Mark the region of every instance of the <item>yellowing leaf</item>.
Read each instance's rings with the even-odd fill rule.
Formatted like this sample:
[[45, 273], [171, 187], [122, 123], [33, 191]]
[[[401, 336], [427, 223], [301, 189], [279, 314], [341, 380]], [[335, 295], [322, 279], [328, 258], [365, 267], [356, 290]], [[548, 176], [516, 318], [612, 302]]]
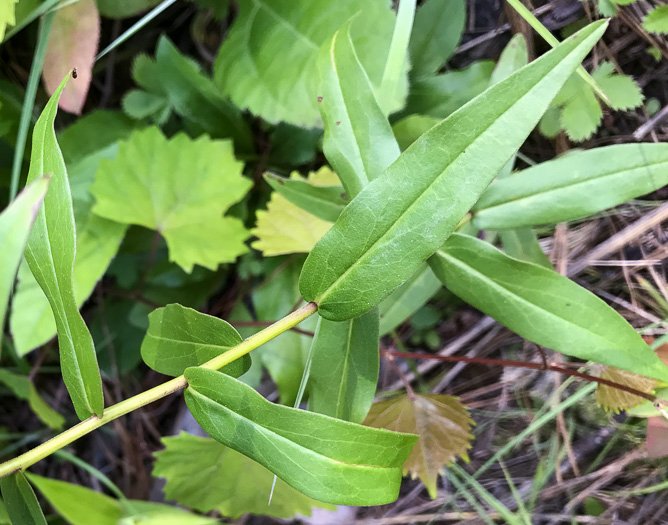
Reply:
[[100, 34], [100, 18], [95, 0], [80, 0], [57, 10], [47, 44], [46, 54], [42, 73], [46, 89], [50, 95], [54, 93], [63, 78], [73, 67], [77, 69], [76, 78], [68, 83], [61, 96], [59, 103], [60, 108], [71, 113], [80, 114], [84, 105], [92, 77], [92, 70], [95, 56], [97, 52]]
[[[276, 192], [273, 192], [266, 211], [260, 209], [257, 213], [257, 224], [251, 232], [259, 238], [250, 245], [254, 248], [263, 252], [263, 256], [271, 256], [292, 253], [308, 253], [322, 236], [330, 229], [333, 223], [321, 219], [301, 209]], [[340, 184], [339, 179], [331, 169], [325, 167], [309, 174], [308, 181], [315, 186], [330, 186]], [[299, 174], [294, 172], [290, 178], [300, 178]]]
[[418, 434], [419, 438], [403, 468], [405, 475], [410, 473], [413, 478], [419, 477], [426, 486], [431, 497], [436, 498], [436, 482], [438, 474], [459, 455], [468, 462], [467, 450], [471, 447], [470, 441], [474, 438], [470, 430], [474, 423], [465, 406], [455, 397], [444, 395], [430, 395], [426, 396], [412, 395], [373, 404], [364, 423], [369, 426], [407, 433]]
[[[617, 412], [636, 406], [645, 401], [645, 399], [625, 391], [609, 386], [602, 384], [598, 384], [596, 392], [597, 403], [607, 410]], [[613, 367], [607, 366], [600, 375], [600, 378], [624, 385], [646, 393], [652, 393], [657, 385], [657, 381], [631, 372]]]
[[156, 126], [132, 133], [127, 141], [121, 142], [115, 160], [102, 160], [91, 191], [97, 201], [93, 209], [95, 214], [120, 223], [139, 225], [159, 231], [166, 238], [170, 259], [190, 273], [196, 263], [214, 271], [220, 263], [231, 262], [248, 250], [244, 243], [249, 234], [239, 219], [221, 216], [229, 207], [243, 198], [253, 183], [241, 175], [243, 164], [234, 157], [231, 142], [226, 140], [212, 140], [205, 136], [193, 141], [182, 133], [168, 140]]
[[5, 30], [8, 25], [13, 25], [16, 23], [15, 16], [15, 5], [18, 0], [0, 0], [0, 43], [4, 38]]
[[268, 500], [274, 476], [271, 472], [256, 462], [210, 438], [197, 437], [182, 432], [179, 436], [163, 438], [165, 449], [157, 453], [153, 476], [167, 478], [164, 490], [166, 499], [173, 500], [197, 510], [207, 512], [215, 509], [225, 516], [236, 518], [246, 513], [266, 515], [281, 518], [291, 518], [297, 513], [310, 516], [312, 507], [334, 508], [332, 506], [320, 503], [302, 494], [280, 479], [277, 479], [271, 503], [268, 507]]

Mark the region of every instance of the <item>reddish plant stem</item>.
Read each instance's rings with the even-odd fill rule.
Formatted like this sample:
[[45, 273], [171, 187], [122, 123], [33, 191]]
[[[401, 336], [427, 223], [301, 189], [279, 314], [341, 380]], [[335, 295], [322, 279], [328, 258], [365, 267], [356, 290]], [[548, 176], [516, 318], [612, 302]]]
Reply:
[[446, 356], [416, 352], [404, 352], [382, 349], [380, 352], [389, 357], [399, 357], [411, 359], [430, 359], [448, 362], [463, 362], [475, 364], [532, 369], [542, 371], [551, 371], [580, 378], [592, 382], [596, 382], [646, 399], [654, 403], [657, 399], [656, 396], [613, 381], [594, 376], [574, 370], [570, 370], [556, 363], [539, 363], [520, 361], [486, 358], [482, 358], [462, 356]]

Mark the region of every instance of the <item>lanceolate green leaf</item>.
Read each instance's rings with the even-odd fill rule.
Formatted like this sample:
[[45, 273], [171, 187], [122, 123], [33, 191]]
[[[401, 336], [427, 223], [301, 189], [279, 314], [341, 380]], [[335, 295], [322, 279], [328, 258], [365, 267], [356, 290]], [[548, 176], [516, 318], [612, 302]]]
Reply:
[[41, 510], [35, 494], [22, 471], [20, 471], [1, 479], [0, 480], [0, 488], [7, 512], [10, 518], [12, 525], [45, 525], [47, 523]]
[[304, 266], [300, 281], [300, 290], [306, 300], [318, 303], [320, 315], [331, 320], [345, 320], [362, 314], [377, 305], [416, 270], [420, 264], [440, 247], [498, 172], [515, 152], [535, 125], [551, 99], [605, 30], [606, 22], [597, 22], [584, 29], [542, 57], [490, 89], [430, 130], [411, 146], [378, 178], [374, 180], [346, 207], [333, 227], [313, 249]]
[[28, 183], [46, 174], [51, 174], [50, 187], [31, 233], [25, 254], [32, 273], [49, 300], [56, 322], [63, 379], [72, 399], [77, 415], [82, 419], [95, 415], [102, 415], [104, 401], [101, 386], [101, 379], [92, 338], [76, 304], [73, 289], [73, 267], [75, 255], [76, 236], [71, 196], [66, 167], [54, 131], [54, 123], [59, 97], [67, 81], [67, 77], [51, 98], [35, 125]]
[[380, 305], [380, 335], [384, 335], [390, 332], [410, 317], [423, 306], [442, 288], [441, 282], [434, 274], [428, 264], [424, 263], [411, 277], [389, 295]]
[[373, 401], [378, 380], [379, 368], [379, 311], [375, 309], [359, 317], [341, 322], [335, 322], [321, 319], [314, 344], [309, 383], [309, 409], [315, 412], [348, 421], [359, 423], [363, 421]]
[[[149, 315], [149, 327], [141, 347], [142, 358], [149, 367], [161, 373], [174, 376], [182, 375], [187, 367], [198, 366], [223, 353], [242, 342], [241, 336], [231, 325], [222, 320], [176, 304], [171, 304], [155, 310]], [[237, 377], [242, 376], [251, 366], [251, 356], [246, 355], [221, 369], [225, 373]]]
[[402, 434], [370, 428], [310, 412], [273, 404], [267, 401], [252, 388], [224, 374], [201, 368], [189, 368], [185, 374], [189, 387], [185, 393], [186, 403], [196, 419], [213, 438], [259, 462], [302, 493], [323, 502], [347, 505], [377, 505], [394, 501], [397, 497], [401, 479], [402, 466], [417, 438], [411, 434]]
[[668, 144], [624, 144], [573, 152], [555, 160], [539, 164], [507, 178], [493, 182], [475, 206], [474, 225], [482, 229], [507, 229], [566, 221], [585, 217], [651, 192], [668, 184]]
[[318, 102], [325, 129], [323, 151], [352, 199], [367, 183], [380, 175], [401, 153], [388, 121], [376, 100], [371, 82], [358, 58], [350, 33], [350, 24], [346, 24], [321, 48], [318, 60], [320, 77]]
[[48, 176], [39, 178], [27, 186], [7, 208], [0, 215], [0, 270], [0, 353], [2, 348], [2, 339], [5, 315], [8, 301], [12, 291], [18, 267], [21, 261], [30, 231], [37, 216], [38, 210], [42, 204], [48, 188], [50, 179]]
[[619, 314], [590, 292], [561, 275], [544, 267], [510, 258], [489, 244], [470, 236], [454, 234], [429, 261], [435, 273], [452, 292], [528, 340], [568, 355], [605, 364], [668, 382], [668, 369], [639, 335]]
[[348, 202], [346, 193], [341, 185], [327, 186], [316, 186], [303, 179], [286, 178], [265, 172], [264, 177], [271, 187], [293, 204], [323, 220], [334, 222]]

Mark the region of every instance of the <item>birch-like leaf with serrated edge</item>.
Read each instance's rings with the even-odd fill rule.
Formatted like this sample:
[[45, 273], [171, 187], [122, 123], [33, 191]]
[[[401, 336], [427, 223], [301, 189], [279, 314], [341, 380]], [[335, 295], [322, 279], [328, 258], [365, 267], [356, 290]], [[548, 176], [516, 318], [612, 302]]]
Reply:
[[332, 506], [318, 502], [302, 494], [280, 479], [276, 480], [270, 505], [268, 505], [268, 495], [272, 492], [273, 474], [260, 464], [210, 438], [197, 437], [184, 432], [177, 436], [163, 438], [164, 449], [156, 453], [153, 476], [167, 479], [164, 491], [166, 500], [173, 500], [202, 512], [217, 510], [224, 516], [236, 519], [247, 513], [289, 519], [298, 514], [310, 516], [312, 507], [324, 507], [333, 510]]
[[370, 182], [347, 206], [335, 224], [313, 249], [306, 261], [300, 279], [300, 290], [305, 300], [318, 303], [320, 315], [331, 320], [340, 321], [359, 316], [377, 305], [415, 272], [420, 265], [442, 245], [492, 180], [521, 145], [547, 107], [551, 99], [604, 32], [608, 22], [602, 21], [590, 25], [543, 56], [488, 90], [426, 133], [412, 145], [379, 177]]
[[[259, 238], [250, 245], [254, 248], [261, 251], [265, 257], [291, 253], [308, 253], [313, 247], [331, 227], [332, 223], [319, 218], [295, 205], [277, 192], [273, 192], [266, 210], [257, 210], [257, 223], [252, 233]], [[341, 183], [336, 175], [326, 166], [315, 172], [311, 172], [308, 177], [307, 182], [317, 187], [330, 187]], [[297, 180], [302, 178], [296, 173], [292, 173], [292, 179]]]
[[231, 262], [248, 250], [244, 244], [249, 234], [239, 219], [221, 216], [231, 205], [241, 200], [253, 183], [241, 175], [243, 164], [234, 157], [231, 142], [226, 140], [212, 140], [205, 136], [193, 141], [182, 133], [168, 140], [157, 127], [152, 127], [132, 134], [127, 141], [121, 142], [116, 159], [102, 161], [91, 190], [97, 201], [93, 209], [94, 214], [122, 223], [136, 224], [159, 231], [165, 238], [169, 249], [169, 258], [190, 273], [196, 263], [214, 271], [220, 263]]
[[[238, 332], [228, 323], [220, 319], [177, 304], [171, 304], [155, 310], [149, 315], [149, 328], [141, 346], [142, 358], [149, 367], [163, 374], [174, 376], [182, 375], [187, 367], [201, 365], [241, 343], [242, 339]], [[250, 368], [251, 358], [248, 354], [222, 368], [221, 371], [235, 377], [241, 376]]]
[[447, 288], [464, 300], [525, 338], [542, 346], [579, 358], [617, 367], [668, 382], [668, 368], [626, 320], [594, 294], [554, 271], [541, 266], [511, 258], [488, 243], [470, 236], [455, 233], [429, 260], [431, 267]]
[[408, 457], [417, 437], [411, 434], [403, 434], [365, 427], [326, 416], [270, 403], [252, 388], [231, 377], [209, 369], [199, 367], [186, 369], [185, 377], [189, 385], [185, 392], [186, 403], [195, 418], [209, 435], [218, 441], [259, 462], [296, 489], [313, 498], [327, 503], [347, 505], [377, 505], [391, 502], [397, 499], [401, 480], [401, 466]]
[[[295, 2], [280, 2], [265, 0], [251, 0], [240, 3], [240, 11], [226, 39], [220, 48], [214, 67], [214, 78], [223, 91], [239, 107], [246, 109], [272, 123], [283, 121], [303, 127], [312, 127], [319, 124], [315, 78], [317, 74], [316, 62], [319, 50], [323, 43], [349, 19], [355, 15], [352, 37], [363, 65], [374, 86], [380, 85], [394, 27], [395, 16], [386, 0], [367, 0], [361, 4], [358, 0], [313, 0], [307, 4]], [[395, 111], [401, 107], [407, 86], [404, 75], [401, 94], [393, 99], [390, 106], [383, 108], [386, 112]]]
[[661, 5], [663, 6], [658, 6], [648, 13], [643, 21], [643, 28], [649, 32], [665, 34], [668, 33], [668, 5]]
[[474, 423], [466, 407], [455, 397], [444, 395], [406, 396], [373, 404], [364, 423], [369, 426], [401, 432], [418, 434], [419, 438], [403, 468], [404, 475], [411, 473], [412, 478], [419, 477], [427, 488], [433, 500], [436, 496], [436, 483], [438, 474], [458, 456], [468, 462], [467, 450], [471, 447], [472, 435], [471, 428]]
[[27, 186], [17, 197], [0, 215], [0, 255], [0, 355], [2, 348], [3, 329], [7, 305], [13, 288], [19, 264], [22, 260], [25, 247], [28, 241], [29, 234], [45, 196], [49, 185], [50, 177], [40, 177]]
[[75, 256], [76, 236], [71, 194], [66, 167], [53, 129], [59, 97], [67, 82], [67, 76], [49, 101], [34, 127], [30, 168], [27, 181], [31, 182], [45, 174], [51, 174], [50, 187], [31, 233], [25, 255], [31, 271], [48, 299], [56, 321], [63, 379], [73, 402], [76, 412], [80, 419], [85, 419], [94, 414], [101, 417], [104, 404], [101, 381], [93, 340], [76, 304], [73, 289], [73, 268]]
[[[597, 384], [596, 397], [597, 403], [607, 410], [617, 412], [636, 406], [642, 403], [645, 399], [625, 391], [603, 384]], [[600, 373], [599, 377], [620, 384], [627, 386], [646, 393], [653, 393], [658, 381], [624, 370], [608, 366]]]

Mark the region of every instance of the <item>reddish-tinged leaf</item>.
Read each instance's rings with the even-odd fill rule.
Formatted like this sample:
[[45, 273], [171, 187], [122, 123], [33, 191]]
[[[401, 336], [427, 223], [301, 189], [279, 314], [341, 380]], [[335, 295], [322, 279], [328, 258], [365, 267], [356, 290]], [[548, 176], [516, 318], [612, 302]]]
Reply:
[[47, 92], [52, 95], [62, 80], [73, 68], [77, 68], [76, 79], [68, 83], [60, 99], [59, 107], [70, 113], [81, 114], [92, 77], [92, 69], [99, 42], [100, 30], [100, 18], [95, 0], [80, 0], [58, 10], [55, 16], [48, 42], [45, 60], [42, 74]]
[[419, 477], [426, 486], [431, 497], [436, 498], [436, 482], [439, 473], [459, 455], [468, 462], [467, 450], [471, 447], [472, 435], [470, 431], [474, 423], [466, 407], [455, 397], [444, 395], [429, 395], [425, 396], [413, 395], [398, 398], [373, 404], [364, 423], [365, 425], [400, 432], [418, 434], [419, 438], [403, 468], [404, 475], [410, 473], [413, 478]]
[[662, 458], [668, 456], [668, 421], [661, 417], [650, 417], [647, 424], [646, 445], [647, 453], [650, 458]]

